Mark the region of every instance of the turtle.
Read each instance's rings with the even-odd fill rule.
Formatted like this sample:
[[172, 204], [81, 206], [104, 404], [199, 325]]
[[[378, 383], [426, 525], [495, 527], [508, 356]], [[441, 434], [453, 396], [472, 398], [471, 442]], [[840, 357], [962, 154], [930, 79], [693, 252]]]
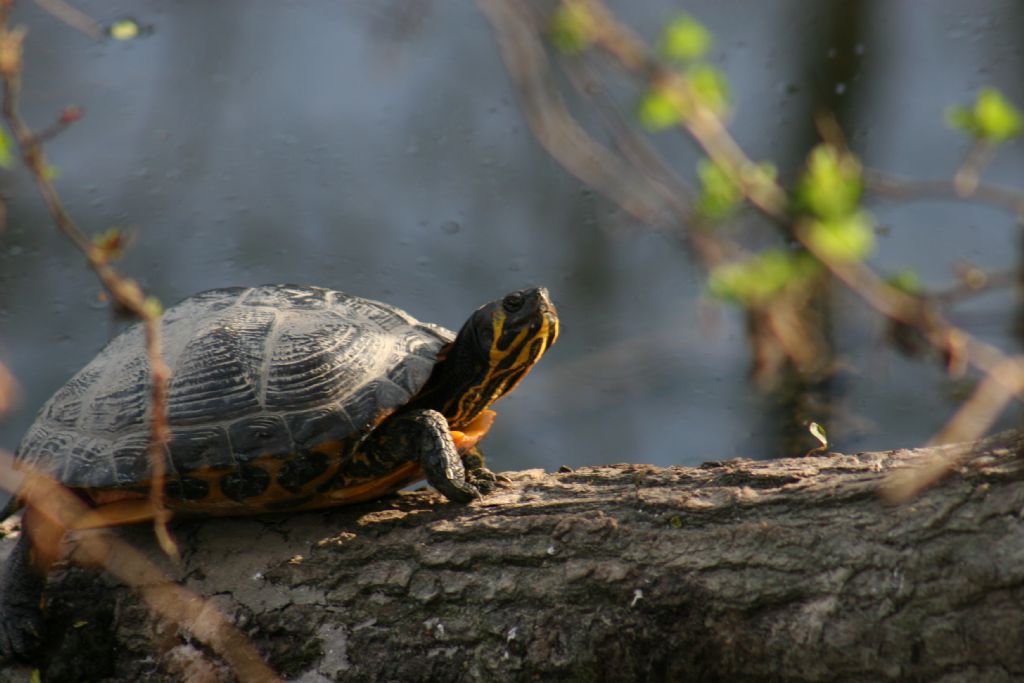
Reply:
[[[451, 502], [466, 503], [493, 489], [498, 479], [486, 467], [478, 445], [494, 421], [491, 404], [514, 388], [553, 343], [560, 332], [557, 311], [543, 286], [514, 291], [475, 310], [456, 335], [439, 325], [420, 322], [395, 306], [329, 289], [298, 285], [270, 285], [247, 288], [220, 288], [197, 294], [168, 309], [161, 318], [163, 357], [172, 371], [167, 391], [169, 440], [164, 447], [164, 504], [169, 511], [201, 515], [240, 515], [322, 508], [376, 499], [424, 478]], [[15, 452], [15, 466], [49, 476], [69, 488], [93, 508], [77, 528], [144, 521], [156, 515], [150, 496], [150, 374], [142, 324], [137, 323], [118, 335], [45, 403]], [[39, 645], [42, 621], [41, 600], [52, 551], [41, 552], [32, 545], [33, 517], [44, 518], [16, 494], [3, 517], [23, 508], [22, 533], [0, 575], [0, 658], [29, 658]]]

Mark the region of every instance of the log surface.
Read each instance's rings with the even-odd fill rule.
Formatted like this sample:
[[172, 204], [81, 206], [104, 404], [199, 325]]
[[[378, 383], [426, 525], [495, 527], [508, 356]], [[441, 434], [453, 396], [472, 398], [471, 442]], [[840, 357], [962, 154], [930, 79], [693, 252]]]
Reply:
[[[191, 521], [174, 526], [184, 562], [167, 570], [194, 592], [207, 597], [235, 622], [284, 677], [305, 681], [1011, 681], [1024, 679], [1024, 437], [1007, 433], [973, 445], [766, 461], [734, 460], [692, 468], [617, 464], [549, 475], [537, 470], [507, 474], [510, 485], [466, 507], [449, 503], [430, 491], [403, 493], [371, 504], [286, 516]], [[93, 572], [71, 566], [52, 578], [48, 591], [46, 680], [233, 680], [228, 668], [187, 633], [153, 616], [132, 592]], [[889, 505], [879, 497], [879, 486], [886, 473], [913, 465], [938, 450], [961, 460], [954, 472], [909, 504]], [[137, 545], [150, 544], [148, 528], [119, 531]]]

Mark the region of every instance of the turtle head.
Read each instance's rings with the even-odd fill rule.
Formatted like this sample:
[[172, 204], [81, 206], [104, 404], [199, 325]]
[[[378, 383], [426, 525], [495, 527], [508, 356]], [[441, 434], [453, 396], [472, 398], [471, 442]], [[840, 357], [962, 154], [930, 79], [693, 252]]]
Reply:
[[558, 337], [559, 327], [557, 312], [545, 288], [537, 287], [514, 291], [477, 309], [462, 327], [455, 340], [443, 353], [424, 392], [432, 395], [432, 402], [454, 428], [465, 426], [496, 400], [513, 389]]
[[[504, 376], [510, 372], [521, 371], [524, 375], [555, 341], [558, 335], [558, 321], [557, 312], [545, 288], [539, 287], [515, 291], [478, 309], [463, 327], [459, 335], [470, 334], [475, 335], [478, 352], [486, 349], [488, 366], [492, 375]], [[511, 390], [512, 386], [507, 386], [501, 394]]]

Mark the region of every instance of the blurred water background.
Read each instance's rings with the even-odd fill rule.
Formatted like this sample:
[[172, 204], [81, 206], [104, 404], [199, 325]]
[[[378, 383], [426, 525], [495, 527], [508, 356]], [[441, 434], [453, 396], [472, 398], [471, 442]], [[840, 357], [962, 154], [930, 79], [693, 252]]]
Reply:
[[[83, 106], [85, 117], [46, 145], [62, 198], [82, 228], [91, 234], [118, 225], [136, 236], [119, 268], [168, 305], [203, 288], [280, 282], [316, 284], [394, 303], [420, 318], [457, 328], [476, 306], [522, 284], [546, 284], [558, 304], [563, 323], [561, 340], [517, 391], [499, 404], [499, 419], [486, 444], [491, 467], [499, 470], [630, 461], [690, 465], [712, 458], [790, 456], [777, 397], [759, 392], [748, 381], [749, 355], [740, 314], [707, 301], [704, 277], [672, 235], [637, 223], [568, 174], [537, 144], [525, 122], [489, 27], [471, 1], [88, 1], [75, 4], [104, 24], [128, 14], [153, 32], [136, 40], [95, 42], [28, 2], [19, 3], [14, 19], [28, 26], [23, 112], [35, 128], [43, 128], [69, 103]], [[837, 112], [853, 149], [872, 167], [919, 178], [951, 178], [967, 142], [944, 125], [943, 110], [990, 84], [1024, 104], [1024, 4], [1012, 2], [730, 2], [611, 2], [616, 14], [650, 40], [681, 6], [715, 32], [712, 61], [728, 75], [736, 105], [732, 129], [753, 159], [771, 159], [790, 178], [816, 140], [811, 117], [823, 105]], [[0, 357], [22, 384], [20, 406], [0, 421], [0, 447], [13, 450], [43, 401], [91, 357], [117, 329], [83, 260], [55, 230], [24, 170], [0, 171], [0, 187], [9, 201], [7, 228], [0, 236]], [[830, 316], [843, 368], [828, 385], [828, 423], [835, 450], [850, 451], [921, 445], [955, 409], [958, 389], [933, 361], [905, 359], [883, 343], [883, 324], [851, 295], [837, 293]], [[878, 203], [871, 206], [883, 229], [875, 266], [915, 268], [928, 285], [949, 282], [954, 262], [966, 260], [993, 270], [1019, 267], [1019, 228], [1007, 214], [958, 202]], [[1006, 349], [1018, 348], [1012, 329], [1014, 296], [995, 292], [957, 310], [953, 320]], [[1020, 187], [1024, 158], [1019, 142], [1004, 149], [986, 178]], [[691, 174], [697, 155], [680, 135], [654, 137], [655, 144], [681, 173]]]

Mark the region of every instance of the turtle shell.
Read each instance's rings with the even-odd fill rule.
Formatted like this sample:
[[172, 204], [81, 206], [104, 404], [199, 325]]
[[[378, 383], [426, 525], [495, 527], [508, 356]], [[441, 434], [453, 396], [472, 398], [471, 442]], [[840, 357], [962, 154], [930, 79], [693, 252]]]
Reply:
[[[396, 307], [331, 290], [306, 286], [279, 285], [211, 290], [191, 297], [167, 310], [162, 318], [163, 356], [173, 372], [167, 393], [171, 437], [166, 455], [168, 497], [196, 501], [217, 494], [239, 502], [264, 493], [274, 479], [277, 498], [300, 492], [304, 485], [323, 477], [332, 463], [350, 451], [382, 419], [409, 401], [427, 381], [441, 347], [452, 340], [454, 334], [438, 326], [421, 323]], [[142, 325], [133, 325], [113, 340], [45, 404], [18, 448], [17, 459], [71, 487], [85, 489], [140, 489], [149, 481], [149, 370]]]

